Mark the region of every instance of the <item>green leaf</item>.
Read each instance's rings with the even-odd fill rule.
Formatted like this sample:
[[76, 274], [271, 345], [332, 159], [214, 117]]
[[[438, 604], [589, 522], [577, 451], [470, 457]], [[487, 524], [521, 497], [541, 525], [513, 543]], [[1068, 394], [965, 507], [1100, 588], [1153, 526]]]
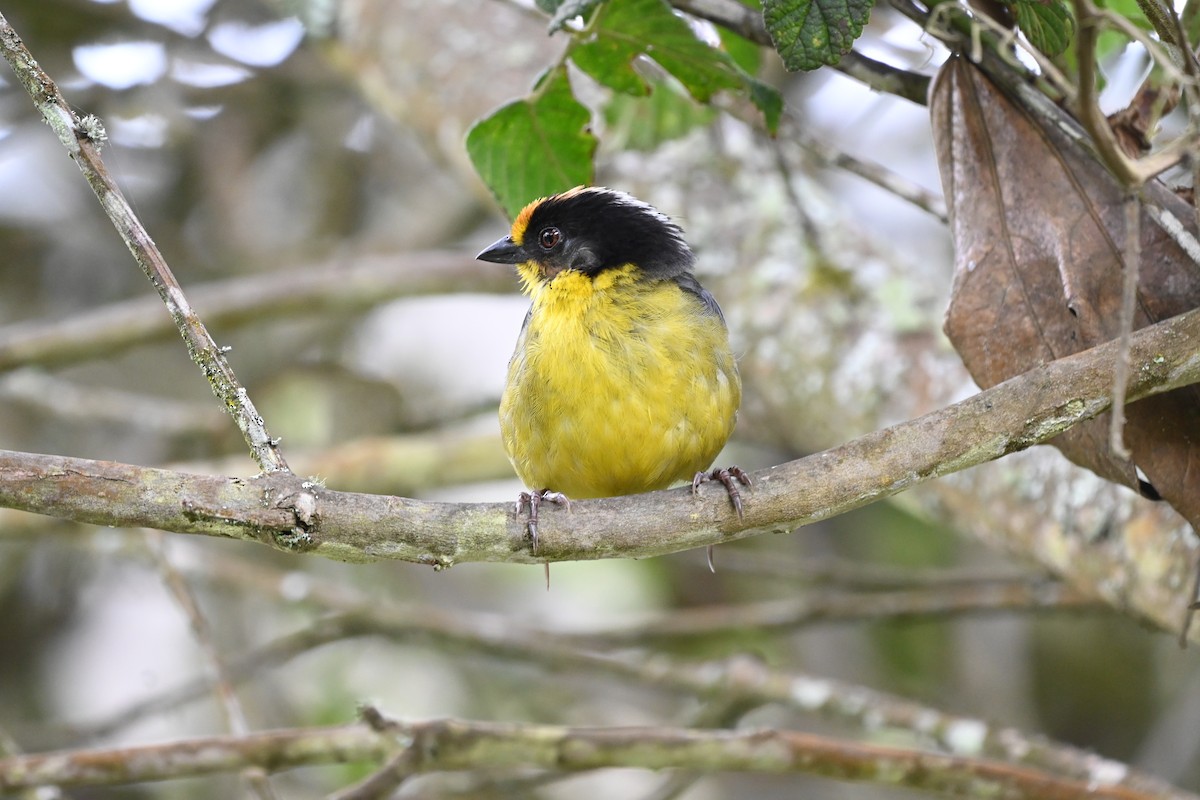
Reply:
[[529, 98], [507, 104], [475, 124], [467, 134], [466, 148], [474, 167], [510, 217], [514, 217], [525, 204], [536, 198], [553, 194], [578, 185], [592, 183], [594, 175], [593, 158], [597, 142], [589, 129], [591, 114], [573, 95], [565, 67], [559, 66], [542, 75]]
[[1189, 43], [1194, 47], [1196, 42], [1200, 41], [1200, 3], [1195, 0], [1187, 0], [1182, 11], [1181, 18]]
[[777, 133], [783, 109], [783, 100], [779, 92], [774, 87], [752, 78], [749, 81], [749, 95], [751, 100], [764, 116], [764, 122], [769, 133], [773, 136]]
[[[726, 28], [718, 27], [716, 32], [720, 38], [722, 49], [729, 54], [734, 63], [744, 72], [752, 76], [758, 74], [762, 61], [763, 47]], [[761, 15], [761, 3], [756, 0], [742, 0], [742, 4], [754, 9]]]
[[[777, 131], [783, 108], [783, 99], [775, 88], [759, 80], [755, 77], [761, 67], [763, 48], [758, 44], [723, 28], [718, 30], [723, 48], [742, 72], [747, 85], [749, 98], [764, 116], [764, 122], [769, 133], [774, 136]], [[761, 7], [757, 0], [742, 0], [745, 4], [756, 9]]]
[[652, 91], [647, 97], [635, 97], [616, 93], [605, 107], [605, 146], [617, 149], [650, 151], [669, 140], [680, 138], [696, 128], [711, 123], [717, 114], [711, 107], [697, 103], [689, 97], [683, 88], [667, 79], [650, 81]]
[[872, 0], [764, 0], [764, 21], [771, 38], [787, 69], [792, 70], [813, 70], [822, 66], [836, 64], [844, 54], [848, 52], [868, 21], [873, 4]]
[[571, 49], [570, 57], [577, 67], [600, 83], [618, 92], [636, 96], [644, 96], [650, 93], [650, 86], [634, 67], [634, 60], [639, 53], [631, 51], [625, 42], [618, 41], [610, 37], [600, 36], [583, 45], [577, 45]]
[[721, 40], [722, 47], [740, 69], [750, 75], [756, 75], [761, 67], [763, 48], [756, 43], [752, 42], [737, 34], [722, 28], [717, 30]]
[[1075, 24], [1073, 16], [1063, 3], [1053, 0], [1042, 2], [1038, 0], [1017, 0], [1014, 9], [1017, 25], [1033, 46], [1043, 53], [1052, 57], [1062, 54], [1072, 42], [1075, 30]]
[[[545, 11], [552, 14], [548, 32], [552, 34], [563, 28], [567, 22], [576, 17], [587, 19], [595, 8], [602, 4], [606, 0], [538, 0], [538, 5]], [[558, 7], [549, 9], [545, 8], [543, 3], [552, 3]]]
[[686, 21], [677, 15], [664, 0], [610, 0], [600, 10], [592, 26], [592, 36], [572, 48], [571, 57], [578, 66], [602, 84], [619, 91], [628, 91], [634, 60], [639, 56], [648, 56], [679, 80], [698, 101], [706, 102], [720, 89], [741, 89], [743, 81], [728, 55], [698, 39]]
[[707, 103], [718, 90], [730, 90], [748, 97], [763, 111], [769, 129], [774, 132], [782, 102], [774, 89], [758, 82], [738, 65], [729, 54], [700, 40], [686, 21], [675, 13], [666, 0], [609, 0], [601, 6], [585, 37], [577, 40], [570, 50], [570, 58], [583, 71], [603, 85], [619, 92], [635, 96], [644, 96], [650, 92], [650, 85], [634, 66], [639, 57], [650, 58], [677, 80], [698, 102]]

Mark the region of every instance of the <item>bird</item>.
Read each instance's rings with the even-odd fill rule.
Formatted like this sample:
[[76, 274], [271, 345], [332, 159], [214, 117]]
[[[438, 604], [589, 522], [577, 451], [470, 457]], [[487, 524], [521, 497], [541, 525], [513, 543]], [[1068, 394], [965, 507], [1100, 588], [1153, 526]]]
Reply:
[[[519, 494], [517, 514], [528, 508], [527, 530], [535, 555], [538, 547], [538, 508], [544, 501], [570, 506], [570, 500], [640, 493], [691, 480], [693, 494], [707, 480], [722, 482], [740, 518], [744, 508], [738, 485], [751, 486], [749, 475], [737, 466], [708, 470], [734, 430], [741, 398], [741, 384], [724, 317], [716, 299], [693, 275], [695, 257], [677, 223], [648, 204], [611, 187], [578, 187], [530, 202], [516, 215], [509, 233], [477, 254], [478, 260], [514, 266], [530, 302], [509, 366], [498, 413], [504, 446], [517, 475], [530, 491]], [[708, 547], [708, 566], [713, 570], [712, 545]]]

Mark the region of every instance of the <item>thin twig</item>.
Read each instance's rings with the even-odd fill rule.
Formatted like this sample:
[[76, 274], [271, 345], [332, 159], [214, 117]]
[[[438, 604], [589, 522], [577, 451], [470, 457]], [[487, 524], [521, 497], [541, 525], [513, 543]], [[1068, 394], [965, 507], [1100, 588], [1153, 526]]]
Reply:
[[806, 249], [822, 260], [827, 259], [823, 231], [815, 222], [807, 210], [796, 189], [795, 179], [781, 142], [777, 139], [770, 141], [767, 145], [772, 155], [784, 191]]
[[[884, 190], [932, 215], [945, 224], [948, 220], [945, 201], [942, 197], [880, 164], [862, 159], [840, 150], [810, 134], [806, 125], [792, 110], [785, 108], [779, 139], [793, 141], [825, 166], [843, 169], [874, 184]], [[750, 110], [743, 104], [723, 102], [719, 99], [714, 102], [725, 112], [752, 124], [751, 115], [759, 112]], [[779, 142], [772, 142], [777, 159], [784, 154]], [[0, 328], [0, 364], [3, 358], [3, 330]], [[789, 201], [793, 203], [797, 202], [792, 187], [788, 186]]]
[[1102, 20], [1108, 25], [1126, 37], [1142, 46], [1156, 66], [1162, 69], [1167, 79], [1183, 84], [1187, 80], [1181, 68], [1165, 51], [1160, 40], [1150, 35], [1144, 30], [1124, 16], [1110, 9], [1096, 7], [1093, 11], [1097, 20]]
[[1196, 800], [1196, 795], [1178, 789], [1157, 777], [1075, 747], [1009, 727], [998, 726], [977, 718], [957, 715], [868, 688], [832, 679], [772, 669], [756, 659], [740, 656], [721, 662], [683, 663], [665, 656], [657, 655], [628, 665], [642, 682], [708, 696], [718, 693], [762, 704], [777, 704], [802, 713], [815, 714], [877, 734], [883, 731], [904, 734], [947, 753], [977, 756], [1048, 770], [1062, 776], [1087, 782], [1116, 783], [1137, 792], [1175, 800]]
[[[50, 783], [36, 786], [31, 786], [24, 789], [19, 794], [20, 800], [63, 800], [64, 795], [60, 788]], [[0, 758], [22, 754], [24, 751], [6, 729], [0, 727]]]
[[679, 10], [723, 27], [754, 43], [771, 48], [772, 43], [761, 12], [752, 6], [733, 0], [671, 0], [671, 5]]
[[222, 350], [214, 341], [190, 305], [165, 260], [104, 165], [99, 152], [105, 137], [100, 122], [93, 117], [79, 119], [54, 82], [39, 66], [4, 16], [0, 14], [0, 51], [37, 108], [81, 170], [122, 239], [164, 302], [194, 361], [201, 369], [217, 397], [238, 424], [256, 462], [264, 472], [286, 472], [287, 465], [244, 389], [239, 383]]
[[394, 755], [381, 767], [353, 785], [328, 795], [327, 800], [379, 800], [390, 797], [409, 778], [416, 774], [415, 768], [419, 752], [415, 746], [409, 746]]
[[210, 404], [195, 403], [98, 386], [88, 386], [31, 368], [27, 368], [0, 375], [0, 399], [24, 405], [41, 413], [51, 415], [58, 421], [113, 424], [165, 436], [217, 436], [228, 427], [228, 419]]
[[851, 78], [879, 92], [892, 95], [922, 106], [927, 105], [930, 78], [922, 74], [908, 71], [871, 58], [855, 50], [851, 50], [844, 55], [833, 68]]
[[[790, 557], [772, 552], [734, 548], [721, 555], [721, 573], [745, 574], [774, 580], [815, 585], [835, 585], [845, 589], [875, 590], [884, 589], [932, 589], [956, 585], [1008, 584], [1021, 581], [1042, 585], [1055, 582], [1051, 576], [1022, 569], [1003, 567], [956, 567], [952, 568], [903, 566], [838, 558]], [[704, 567], [704, 558], [693, 561], [696, 567]]]
[[861, 159], [826, 143], [809, 134], [802, 123], [789, 111], [786, 116], [790, 123], [789, 132], [799, 145], [827, 165], [845, 170], [862, 178], [925, 211], [944, 223], [949, 220], [944, 198], [919, 185], [878, 163]]
[[[208, 679], [229, 732], [238, 736], [248, 735], [251, 731], [238, 697], [214, 641], [210, 626], [187, 582], [171, 562], [166, 552], [165, 536], [160, 532], [150, 530], [146, 535], [146, 544], [170, 592], [187, 618], [195, 640], [203, 656], [209, 674]], [[258, 767], [247, 767], [242, 776], [253, 793], [263, 800], [272, 800], [275, 796], [265, 771]]]
[[[695, 711], [690, 714], [685, 727], [695, 729], [734, 729], [743, 717], [763, 704], [760, 699], [722, 693], [709, 696]], [[640, 800], [676, 800], [687, 792], [702, 776], [698, 773], [689, 771], [676, 773]]]
[[1018, 582], [977, 586], [947, 586], [934, 589], [864, 593], [832, 593], [739, 605], [721, 605], [675, 610], [668, 613], [648, 614], [626, 621], [618, 621], [586, 631], [558, 633], [561, 639], [588, 647], [642, 646], [676, 640], [705, 639], [727, 635], [741, 635], [751, 630], [764, 634], [795, 630], [817, 623], [893, 619], [909, 619], [1038, 610], [1099, 611], [1106, 606], [1059, 583], [1039, 584]]
[[1141, 203], [1137, 191], [1130, 191], [1126, 195], [1123, 205], [1125, 228], [1125, 237], [1123, 249], [1122, 298], [1119, 321], [1118, 347], [1113, 373], [1113, 403], [1110, 415], [1109, 446], [1113, 453], [1122, 459], [1129, 459], [1133, 455], [1124, 442], [1125, 414], [1125, 401], [1129, 370], [1129, 340], [1133, 330], [1136, 306], [1140, 256], [1140, 229]]
[[1076, 93], [1073, 85], [1054, 62], [1017, 35], [1016, 29], [994, 19], [978, 8], [959, 3], [932, 3], [927, 9], [902, 0], [890, 0], [890, 4], [901, 13], [921, 25], [927, 33], [938, 39], [953, 50], [965, 53], [971, 62], [985, 66], [1001, 64], [1031, 83], [1034, 77], [1012, 54], [1018, 47], [1038, 66], [1039, 78], [1068, 100], [1073, 100]]
[[[877, 91], [898, 96], [920, 105], [926, 105], [930, 79], [926, 76], [889, 65], [850, 50], [834, 68]], [[725, 28], [759, 45], [774, 48], [760, 12], [753, 7], [734, 0], [671, 0], [671, 4], [677, 9]]]
[[[228, 681], [237, 684], [262, 671], [282, 664], [300, 655], [327, 644], [363, 635], [379, 635], [380, 631], [364, 632], [357, 618], [345, 615], [321, 619], [298, 631], [278, 637], [231, 661], [226, 665], [225, 672]], [[83, 740], [95, 740], [109, 736], [141, 720], [178, 708], [207, 697], [211, 690], [211, 681], [204, 678], [196, 678], [179, 685], [149, 696], [129, 705], [107, 718], [89, 723], [73, 725], [71, 729], [72, 735]]]

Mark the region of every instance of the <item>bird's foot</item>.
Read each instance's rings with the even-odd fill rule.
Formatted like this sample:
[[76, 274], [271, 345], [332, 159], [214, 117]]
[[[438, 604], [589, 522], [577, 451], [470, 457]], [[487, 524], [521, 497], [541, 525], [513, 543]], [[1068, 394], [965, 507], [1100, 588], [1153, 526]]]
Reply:
[[551, 502], [565, 506], [569, 512], [571, 506], [569, 498], [564, 494], [546, 489], [529, 492], [522, 491], [518, 497], [515, 511], [519, 515], [528, 507], [528, 517], [526, 525], [530, 537], [533, 554], [537, 553], [539, 542], [539, 533], [538, 529], [539, 509], [543, 502]]
[[[528, 515], [526, 526], [531, 542], [531, 549], [533, 553], [537, 553], [539, 542], [538, 517], [540, 505], [544, 502], [550, 502], [564, 506], [569, 511], [571, 507], [570, 499], [564, 494], [546, 489], [529, 492], [523, 491], [519, 494], [516, 504], [516, 513], [520, 515], [528, 507]], [[547, 590], [549, 588], [549, 562], [544, 565]]]
[[[692, 494], [696, 495], [701, 484], [712, 481], [720, 482], [725, 488], [739, 519], [743, 519], [743, 504], [738, 483], [750, 488], [752, 484], [749, 474], [736, 465], [727, 468], [715, 468], [709, 472], [696, 472], [692, 482]], [[713, 545], [708, 545], [707, 550], [707, 561], [710, 571], [715, 572], [713, 557]]]
[[739, 519], [743, 517], [743, 504], [738, 483], [750, 488], [752, 484], [749, 474], [737, 466], [731, 466], [727, 468], [716, 468], [708, 472], [697, 472], [692, 481], [692, 493], [696, 495], [701, 484], [712, 481], [720, 482], [725, 488]]

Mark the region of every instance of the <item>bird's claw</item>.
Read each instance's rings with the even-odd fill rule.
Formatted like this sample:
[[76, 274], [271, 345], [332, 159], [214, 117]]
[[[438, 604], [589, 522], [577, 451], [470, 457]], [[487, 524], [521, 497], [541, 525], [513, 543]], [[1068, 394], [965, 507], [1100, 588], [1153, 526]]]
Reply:
[[569, 512], [571, 508], [570, 499], [564, 494], [546, 489], [529, 492], [523, 491], [519, 494], [515, 507], [515, 511], [518, 516], [527, 508], [529, 512], [526, 527], [530, 537], [532, 552], [537, 553], [539, 542], [538, 520], [540, 507], [543, 502], [550, 502], [564, 506]]
[[739, 519], [743, 518], [743, 505], [738, 483], [748, 487], [752, 486], [751, 478], [746, 471], [734, 465], [727, 468], [716, 468], [708, 472], [696, 472], [692, 482], [692, 493], [696, 495], [701, 484], [712, 481], [720, 482], [725, 488]]
[[[692, 485], [692, 494], [697, 495], [701, 484], [711, 481], [720, 482], [725, 488], [739, 519], [743, 518], [743, 505], [738, 483], [748, 487], [752, 487], [752, 482], [748, 473], [736, 465], [725, 468], [715, 468], [709, 472], [697, 472], [693, 478]], [[709, 544], [706, 553], [708, 566], [711, 572], [715, 573], [715, 567], [713, 558], [714, 546]]]
[[[571, 508], [570, 500], [565, 494], [545, 489], [530, 492], [522, 491], [518, 496], [515, 506], [515, 513], [519, 516], [525, 508], [529, 508], [529, 515], [526, 522], [526, 526], [531, 542], [531, 551], [536, 555], [539, 543], [538, 518], [538, 513], [541, 503], [550, 502], [564, 506], [569, 512]], [[549, 562], [544, 563], [546, 587], [549, 591]]]

